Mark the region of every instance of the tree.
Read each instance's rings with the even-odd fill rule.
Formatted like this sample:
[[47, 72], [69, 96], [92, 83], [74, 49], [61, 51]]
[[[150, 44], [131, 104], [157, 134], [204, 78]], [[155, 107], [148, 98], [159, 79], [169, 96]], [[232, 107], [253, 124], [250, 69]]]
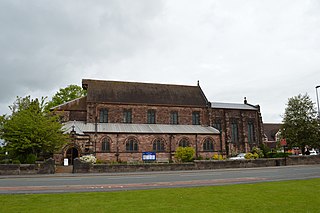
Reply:
[[51, 108], [67, 102], [81, 97], [85, 96], [87, 91], [83, 89], [79, 86], [75, 85], [70, 85], [65, 88], [62, 88], [53, 96], [51, 101], [49, 101], [46, 107], [46, 110], [50, 110]]
[[307, 94], [303, 95], [299, 94], [298, 96], [293, 97], [288, 100], [287, 106], [283, 119], [283, 123], [281, 133], [282, 138], [285, 138], [287, 142], [289, 148], [296, 147], [300, 147], [304, 155], [305, 147], [307, 146], [315, 148], [319, 147], [320, 137], [319, 121], [316, 116], [316, 112], [314, 104], [310, 98]]
[[28, 96], [24, 98], [18, 98], [10, 108], [12, 112], [11, 116], [2, 117], [0, 128], [0, 136], [5, 142], [5, 147], [13, 157], [18, 158], [23, 164], [30, 155], [47, 157], [53, 154], [56, 150], [60, 149], [67, 140], [67, 136], [62, 133], [62, 125], [58, 121], [58, 117], [46, 112], [44, 109], [45, 104], [45, 98], [42, 98], [40, 102], [38, 99], [32, 99]]

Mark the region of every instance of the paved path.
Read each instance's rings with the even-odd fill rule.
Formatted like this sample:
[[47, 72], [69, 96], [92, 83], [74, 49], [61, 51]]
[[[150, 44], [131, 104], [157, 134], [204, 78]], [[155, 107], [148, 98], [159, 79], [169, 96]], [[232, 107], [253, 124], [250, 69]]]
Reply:
[[261, 168], [234, 169], [230, 169], [186, 171], [152, 172], [116, 173], [109, 174], [105, 173], [101, 174], [65, 174], [21, 176], [0, 176], [0, 193], [4, 194], [23, 193], [52, 193], [75, 192], [110, 191], [145, 189], [182, 187], [205, 186], [261, 182], [287, 180], [301, 179], [320, 178], [320, 165], [305, 165], [303, 166], [269, 167]]

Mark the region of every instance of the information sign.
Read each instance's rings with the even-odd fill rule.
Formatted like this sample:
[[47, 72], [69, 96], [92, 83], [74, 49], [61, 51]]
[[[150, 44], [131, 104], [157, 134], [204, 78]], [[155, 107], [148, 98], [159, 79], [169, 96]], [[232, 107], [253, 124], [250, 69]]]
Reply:
[[156, 159], [156, 153], [154, 152], [143, 152], [142, 155], [142, 160], [145, 161], [155, 161]]

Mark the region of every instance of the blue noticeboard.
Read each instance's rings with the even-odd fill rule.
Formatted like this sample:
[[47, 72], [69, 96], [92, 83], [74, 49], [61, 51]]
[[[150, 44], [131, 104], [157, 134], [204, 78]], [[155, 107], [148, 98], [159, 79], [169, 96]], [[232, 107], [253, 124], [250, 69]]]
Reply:
[[155, 161], [156, 159], [156, 153], [154, 152], [143, 152], [142, 155], [142, 160], [145, 161]]

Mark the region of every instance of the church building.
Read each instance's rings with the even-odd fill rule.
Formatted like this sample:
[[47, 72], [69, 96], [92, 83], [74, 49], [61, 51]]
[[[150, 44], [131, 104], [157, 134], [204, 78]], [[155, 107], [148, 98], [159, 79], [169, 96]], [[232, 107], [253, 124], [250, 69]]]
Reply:
[[209, 102], [199, 84], [195, 86], [113, 81], [82, 79], [82, 86], [87, 92], [87, 96], [76, 99], [53, 108], [56, 114], [60, 116], [63, 123], [65, 132], [71, 134], [70, 141], [60, 152], [55, 154], [56, 163], [62, 163], [64, 158], [68, 158], [71, 165], [74, 158], [89, 154], [95, 155], [98, 160], [105, 162], [138, 162], [143, 160], [143, 154], [150, 153], [156, 156], [155, 161], [160, 162], [173, 162], [175, 150], [179, 147], [193, 147], [195, 151], [195, 158], [209, 159], [216, 155], [229, 156], [241, 152], [247, 152], [262, 142], [262, 120], [259, 105], [249, 105], [245, 99], [243, 104]]

